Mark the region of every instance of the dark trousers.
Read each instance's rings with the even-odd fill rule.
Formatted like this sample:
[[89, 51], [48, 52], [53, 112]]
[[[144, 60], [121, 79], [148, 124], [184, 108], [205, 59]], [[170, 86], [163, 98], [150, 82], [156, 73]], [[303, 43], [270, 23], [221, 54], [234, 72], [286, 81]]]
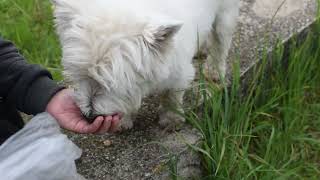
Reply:
[[2, 102], [0, 102], [0, 145], [4, 142], [11, 136], [24, 127], [24, 123], [18, 111], [12, 106], [6, 103]]

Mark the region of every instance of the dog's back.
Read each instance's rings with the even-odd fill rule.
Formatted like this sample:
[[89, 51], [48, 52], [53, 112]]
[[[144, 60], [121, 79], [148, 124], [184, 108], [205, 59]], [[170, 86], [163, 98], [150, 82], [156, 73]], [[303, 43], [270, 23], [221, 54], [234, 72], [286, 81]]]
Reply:
[[[156, 92], [167, 92], [167, 101], [177, 106], [182, 104], [184, 90], [188, 88], [194, 77], [195, 72], [192, 63], [193, 56], [198, 49], [197, 47], [207, 41], [211, 37], [215, 43], [211, 43], [211, 48], [217, 50], [215, 54], [218, 60], [212, 62], [220, 64], [223, 70], [225, 63], [226, 55], [231, 43], [232, 32], [235, 22], [238, 0], [89, 0], [52, 0], [56, 6], [55, 14], [57, 29], [63, 49], [63, 57], [64, 73], [77, 89], [77, 101], [82, 112], [87, 115], [122, 113], [127, 114], [128, 116], [122, 120], [122, 128], [127, 129], [133, 126], [128, 115], [136, 112], [140, 106], [143, 97]], [[173, 119], [179, 119], [166, 109], [160, 121], [164, 126]], [[163, 107], [169, 106], [164, 104]]]
[[[100, 16], [105, 19], [106, 23], [112, 22], [114, 23], [116, 18], [121, 23], [133, 23], [135, 27], [139, 22], [136, 21], [146, 22], [177, 21], [181, 22], [183, 25], [179, 33], [175, 36], [177, 45], [187, 50], [190, 55], [194, 55], [198, 41], [202, 44], [207, 39], [207, 35], [210, 31], [214, 22], [216, 16], [220, 10], [230, 6], [234, 6], [233, 3], [239, 0], [164, 0], [87, 0], [56, 0], [68, 4], [73, 7], [76, 11], [84, 16], [95, 18]], [[111, 21], [107, 21], [109, 17]]]

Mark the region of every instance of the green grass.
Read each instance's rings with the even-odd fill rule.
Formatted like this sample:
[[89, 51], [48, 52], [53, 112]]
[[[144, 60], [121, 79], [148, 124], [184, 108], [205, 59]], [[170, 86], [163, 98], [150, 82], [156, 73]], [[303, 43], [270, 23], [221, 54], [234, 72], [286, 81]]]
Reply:
[[[231, 88], [222, 90], [217, 90], [213, 84], [208, 84], [201, 80], [201, 89], [209, 89], [214, 97], [209, 97], [205, 91], [198, 92], [205, 98], [204, 105], [187, 114], [188, 121], [201, 132], [203, 139], [199, 147], [191, 147], [202, 155], [203, 165], [206, 171], [206, 176], [202, 179], [310, 179], [319, 179], [320, 175], [320, 36], [320, 22], [303, 45], [293, 45], [287, 57], [288, 64], [283, 63], [283, 46], [278, 46], [274, 51], [272, 68], [266, 73], [265, 58], [262, 64], [256, 68], [252, 77], [255, 77], [247, 87], [240, 86], [239, 64], [235, 63], [234, 68], [234, 76]], [[29, 62], [43, 65], [53, 73], [56, 80], [61, 80], [60, 47], [53, 27], [51, 6], [48, 0], [0, 0], [0, 35], [7, 39], [12, 40], [19, 48]], [[172, 179], [180, 179], [177, 175], [178, 170], [175, 164], [177, 159], [173, 156], [170, 168], [173, 173]]]
[[[280, 44], [276, 47], [272, 56], [272, 68], [268, 68], [266, 54], [262, 62], [254, 71], [251, 76], [253, 78], [248, 85], [242, 87], [239, 75], [239, 63], [234, 63], [233, 81], [230, 88], [219, 90], [213, 84], [205, 82], [203, 77], [200, 82], [202, 91], [200, 93], [205, 99], [203, 106], [187, 114], [188, 121], [201, 132], [203, 139], [199, 147], [191, 146], [202, 155], [203, 165], [206, 171], [206, 175], [203, 179], [279, 179], [319, 179], [320, 175], [320, 33], [320, 20], [310, 33], [306, 41], [301, 44], [293, 42], [289, 50], [289, 54], [284, 55], [284, 48]], [[207, 95], [213, 93], [213, 97]]]
[[48, 0], [0, 0], [0, 20], [1, 24], [0, 29], [0, 36], [14, 42], [22, 53], [30, 63], [40, 64], [50, 70], [56, 80], [62, 80], [61, 72], [60, 59], [61, 49], [54, 31], [51, 5]]

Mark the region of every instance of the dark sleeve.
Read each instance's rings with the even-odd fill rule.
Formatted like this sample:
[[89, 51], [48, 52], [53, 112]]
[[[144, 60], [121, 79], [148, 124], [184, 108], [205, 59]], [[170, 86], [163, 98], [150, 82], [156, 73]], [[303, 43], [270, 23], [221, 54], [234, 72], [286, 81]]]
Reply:
[[0, 38], [0, 97], [9, 103], [13, 105], [19, 110], [27, 114], [32, 114], [34, 115], [45, 111], [45, 109], [52, 96], [56, 94], [60, 90], [64, 88], [59, 86], [52, 80], [51, 74], [46, 70], [42, 68], [38, 65], [32, 65], [27, 63], [22, 55], [18, 51], [16, 47], [10, 42], [4, 40]]

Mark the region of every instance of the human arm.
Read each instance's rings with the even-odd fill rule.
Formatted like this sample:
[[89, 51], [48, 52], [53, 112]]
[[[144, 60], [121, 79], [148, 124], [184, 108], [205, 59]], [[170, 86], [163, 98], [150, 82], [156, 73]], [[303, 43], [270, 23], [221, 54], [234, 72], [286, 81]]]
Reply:
[[63, 86], [58, 86], [52, 79], [51, 73], [37, 65], [28, 64], [13, 44], [0, 38], [0, 96], [2, 100], [11, 104], [19, 110], [25, 113], [34, 115], [46, 111], [56, 118], [61, 127], [79, 133], [102, 133], [115, 131], [117, 125], [120, 118], [119, 116], [100, 116], [95, 119], [94, 123], [90, 124], [82, 117], [81, 112], [75, 103], [69, 90], [65, 90]]

